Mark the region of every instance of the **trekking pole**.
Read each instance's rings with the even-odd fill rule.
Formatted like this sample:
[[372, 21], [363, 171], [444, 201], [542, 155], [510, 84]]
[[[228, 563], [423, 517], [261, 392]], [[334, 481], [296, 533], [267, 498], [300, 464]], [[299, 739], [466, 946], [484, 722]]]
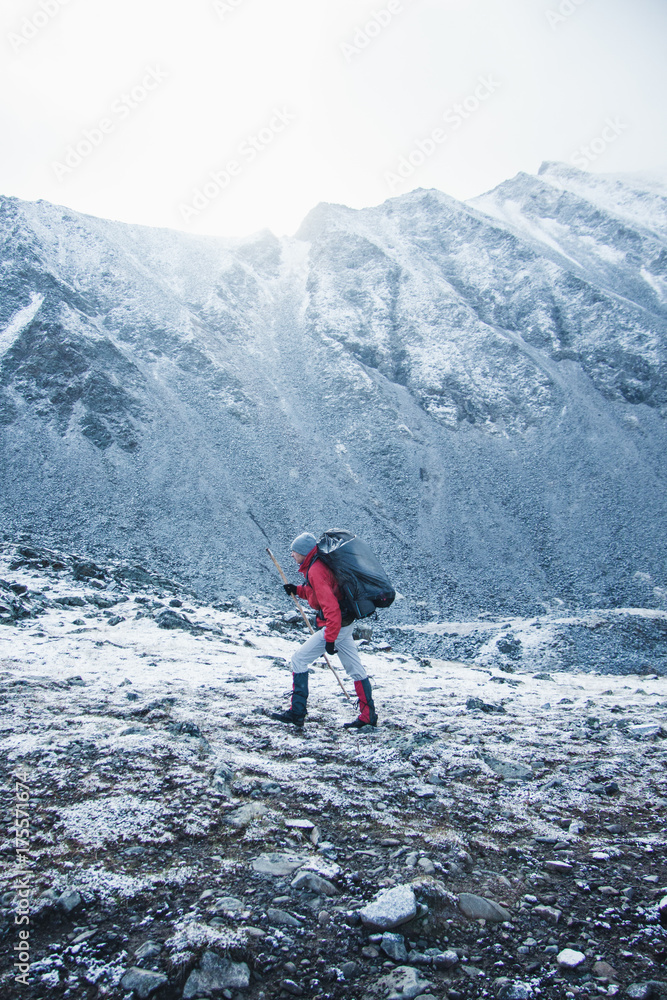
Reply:
[[[348, 701], [351, 700], [328, 656], [326, 652], [322, 654], [325, 661], [336, 678], [340, 687]], [[313, 634], [314, 630], [301, 605], [293, 593], [291, 596], [295, 604], [302, 616], [310, 632]], [[277, 569], [284, 583], [289, 584], [287, 578], [278, 562], [269, 548], [265, 548], [267, 552]]]

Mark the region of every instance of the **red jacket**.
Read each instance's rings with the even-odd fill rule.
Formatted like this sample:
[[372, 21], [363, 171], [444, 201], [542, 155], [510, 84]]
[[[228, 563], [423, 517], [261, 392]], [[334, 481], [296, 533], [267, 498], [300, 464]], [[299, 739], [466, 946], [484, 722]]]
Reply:
[[317, 627], [325, 626], [325, 641], [334, 642], [338, 635], [341, 627], [340, 589], [333, 573], [320, 559], [313, 562], [318, 550], [314, 548], [300, 564], [299, 572], [306, 577], [306, 583], [297, 587], [298, 596], [308, 601], [309, 605], [318, 612], [317, 619]]

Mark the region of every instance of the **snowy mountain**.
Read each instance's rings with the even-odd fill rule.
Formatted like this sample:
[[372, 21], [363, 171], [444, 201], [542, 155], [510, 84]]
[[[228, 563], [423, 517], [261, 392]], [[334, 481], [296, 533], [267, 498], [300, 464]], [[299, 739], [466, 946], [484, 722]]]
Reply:
[[662, 606], [667, 599], [665, 563], [667, 368], [667, 189], [654, 180], [588, 174], [560, 164], [544, 164], [536, 177], [522, 174], [464, 205], [437, 191], [414, 191], [367, 210], [319, 204], [292, 238], [278, 239], [266, 231], [244, 240], [212, 239], [98, 219], [43, 202], [0, 199], [2, 298], [0, 304], [0, 525], [8, 538], [17, 536], [127, 558], [188, 581], [207, 593], [276, 594], [279, 582], [263, 548], [268, 544], [284, 559], [289, 540], [299, 531], [348, 526], [370, 540], [407, 598], [388, 613], [396, 618], [478, 611], [533, 613], [556, 604]]

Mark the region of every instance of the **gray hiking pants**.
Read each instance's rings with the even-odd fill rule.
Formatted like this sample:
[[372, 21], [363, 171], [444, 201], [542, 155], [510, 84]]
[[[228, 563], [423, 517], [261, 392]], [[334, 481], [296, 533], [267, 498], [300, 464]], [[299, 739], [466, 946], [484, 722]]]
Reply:
[[[367, 674], [359, 657], [355, 643], [352, 637], [355, 623], [342, 627], [335, 641], [336, 651], [344, 668], [353, 681], [366, 679]], [[292, 673], [302, 673], [307, 671], [309, 666], [325, 652], [325, 628], [320, 628], [294, 652], [291, 661]]]

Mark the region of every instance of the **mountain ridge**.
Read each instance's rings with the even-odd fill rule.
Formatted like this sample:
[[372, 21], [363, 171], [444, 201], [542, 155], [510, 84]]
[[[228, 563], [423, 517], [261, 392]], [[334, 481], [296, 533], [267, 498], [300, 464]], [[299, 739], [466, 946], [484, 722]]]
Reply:
[[[189, 581], [207, 593], [275, 593], [276, 581], [262, 557], [267, 538], [279, 552], [297, 532], [345, 525], [369, 538], [409, 599], [391, 613], [396, 617], [478, 610], [538, 610], [554, 602], [663, 605], [665, 478], [667, 229], [648, 230], [641, 220], [667, 199], [619, 182], [544, 163], [537, 176], [520, 175], [466, 204], [439, 192], [418, 190], [365, 210], [322, 204], [311, 210], [294, 237], [278, 238], [265, 229], [245, 239], [221, 240], [96, 219], [45, 202], [0, 201], [3, 297], [0, 306], [0, 465], [7, 487], [0, 502], [0, 525], [8, 537], [27, 531], [38, 540], [131, 557]], [[622, 219], [597, 204], [615, 198], [623, 206]]]

